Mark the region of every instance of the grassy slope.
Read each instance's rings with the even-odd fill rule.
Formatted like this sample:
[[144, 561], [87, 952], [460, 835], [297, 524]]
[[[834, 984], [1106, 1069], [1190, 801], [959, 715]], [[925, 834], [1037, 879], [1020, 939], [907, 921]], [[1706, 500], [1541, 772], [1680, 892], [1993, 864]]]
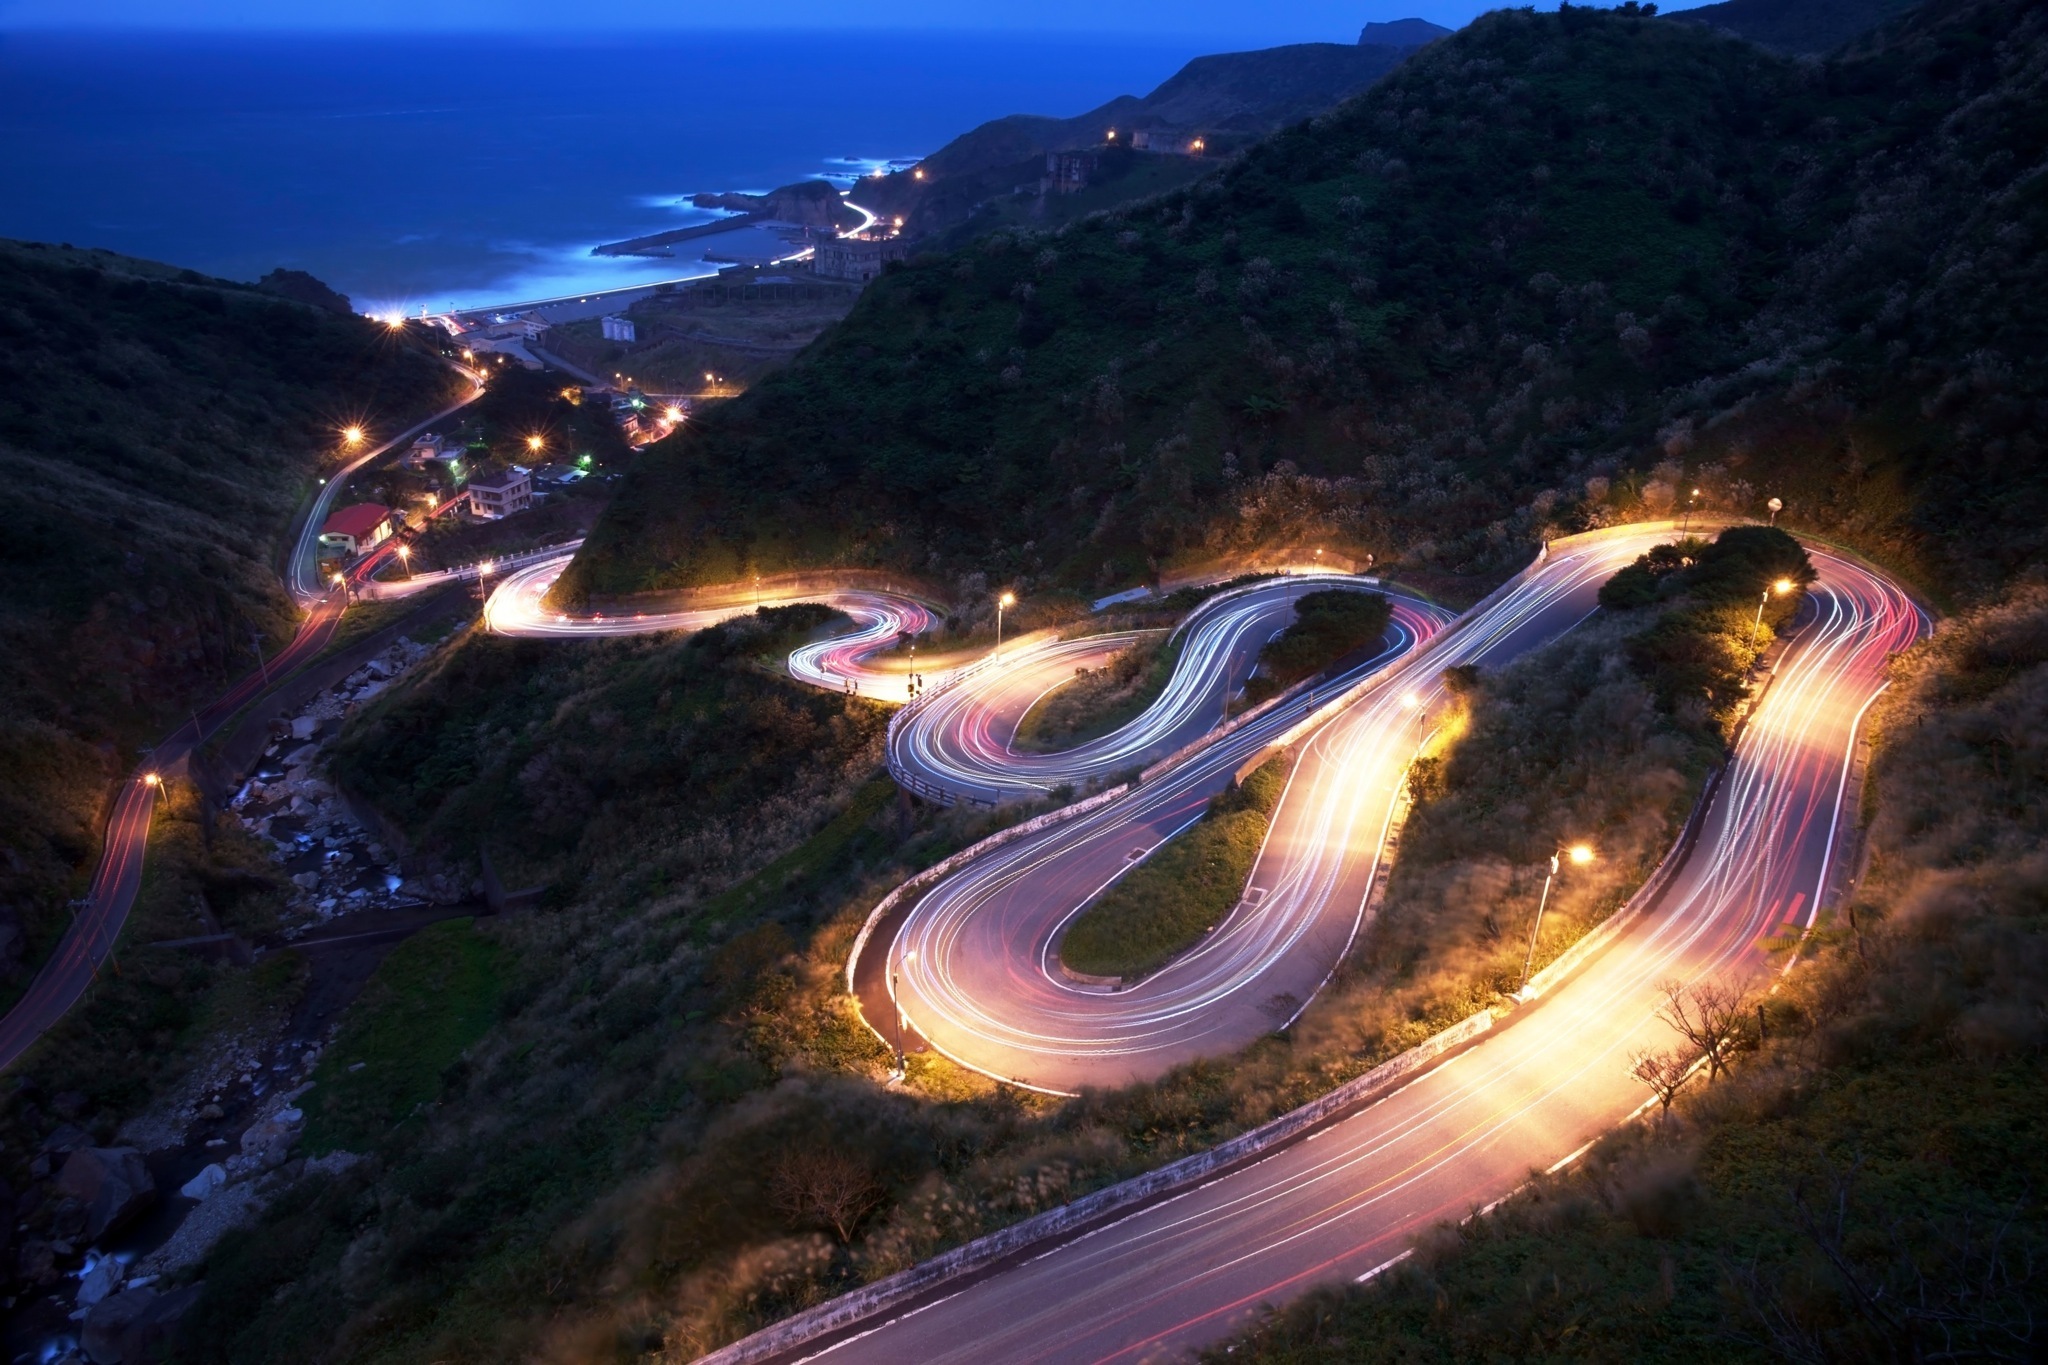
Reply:
[[656, 450], [563, 584], [564, 596], [729, 579], [746, 568], [835, 561], [978, 570], [1011, 585], [1124, 583], [1174, 555], [1299, 537], [1436, 567], [1498, 570], [1524, 558], [1540, 535], [1660, 507], [1684, 484], [1704, 488], [1703, 504], [1748, 512], [1781, 495], [1799, 524], [1845, 531], [1948, 585], [1980, 585], [2039, 548], [2044, 496], [2033, 413], [2048, 390], [2041, 253], [2028, 250], [2045, 209], [2028, 176], [2043, 143], [2032, 12], [2011, 0], [1946, 0], [1890, 46], [1855, 52], [1815, 71], [1702, 27], [1576, 10], [1566, 17], [1502, 11], [1425, 50], [1356, 102], [1262, 144], [1199, 186], [1050, 234], [1000, 233], [888, 274], [792, 368]]
[[246, 287], [109, 254], [0, 242], [0, 480], [9, 498], [8, 533], [0, 542], [0, 900], [0, 975], [25, 951], [38, 953], [62, 927], [62, 905], [97, 841], [96, 814], [104, 785], [135, 745], [153, 739], [226, 681], [255, 667], [253, 634], [272, 652], [293, 627], [293, 613], [271, 567], [292, 513], [346, 420], [392, 431], [453, 397], [453, 376], [435, 359], [371, 323], [283, 301]]
[[1290, 765], [1286, 757], [1275, 757], [1247, 776], [1242, 784], [1216, 796], [1199, 824], [1127, 874], [1071, 924], [1058, 946], [1062, 962], [1073, 971], [1102, 976], [1133, 976], [1161, 966], [1219, 923], [1241, 896], [1267, 832], [1269, 816], [1284, 789]]
[[2048, 1116], [2041, 1017], [2044, 773], [2035, 736], [2048, 726], [2048, 599], [2033, 585], [2008, 602], [1950, 623], [1906, 664], [1876, 717], [1879, 747], [1869, 798], [1872, 868], [1856, 892], [1854, 917], [1836, 921], [1811, 946], [1819, 955], [1770, 1006], [1771, 1045], [1742, 1059], [1731, 1078], [1684, 1094], [1670, 1126], [1632, 1129], [1604, 1142], [1578, 1171], [1538, 1182], [1492, 1217], [1426, 1236], [1415, 1261], [1371, 1290], [1321, 1294], [1289, 1310], [1226, 1356], [1271, 1365], [1357, 1360], [1361, 1351], [1415, 1360], [1548, 1356], [1633, 1360], [1838, 1359], [2025, 1358], [2048, 1298], [2037, 1270], [2048, 1238], [2040, 1192], [2048, 1176], [2038, 1135]]
[[1131, 645], [1095, 669], [1078, 670], [1075, 679], [1042, 698], [1019, 719], [1013, 743], [1017, 748], [1032, 752], [1060, 751], [1109, 733], [1135, 718], [1161, 694], [1172, 673], [1179, 649], [1169, 647], [1169, 632], [1161, 631], [1156, 637]]

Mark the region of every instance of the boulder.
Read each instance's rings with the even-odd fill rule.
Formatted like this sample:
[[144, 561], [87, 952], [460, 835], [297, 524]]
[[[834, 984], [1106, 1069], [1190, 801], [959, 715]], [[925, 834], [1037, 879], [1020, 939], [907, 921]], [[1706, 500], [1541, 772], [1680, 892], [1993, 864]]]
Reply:
[[184, 1197], [198, 1201], [204, 1201], [226, 1181], [226, 1172], [220, 1163], [211, 1163], [180, 1187], [179, 1193]]
[[39, 1287], [45, 1287], [57, 1282], [56, 1255], [54, 1248], [48, 1241], [39, 1238], [25, 1241], [18, 1257], [18, 1274], [21, 1279]]
[[199, 1295], [199, 1286], [194, 1284], [161, 1295], [147, 1287], [123, 1290], [93, 1305], [85, 1317], [81, 1337], [82, 1348], [95, 1365], [142, 1365], [162, 1354], [161, 1349], [174, 1343], [177, 1323]]
[[253, 1123], [242, 1135], [240, 1142], [242, 1154], [253, 1158], [261, 1169], [270, 1170], [282, 1165], [288, 1158], [290, 1147], [297, 1139], [303, 1115], [298, 1109], [286, 1108]]
[[55, 1189], [60, 1196], [75, 1199], [85, 1207], [84, 1238], [94, 1242], [148, 1208], [156, 1196], [155, 1184], [139, 1152], [132, 1148], [82, 1148], [70, 1154], [58, 1176]]
[[293, 739], [302, 743], [313, 739], [319, 727], [320, 721], [314, 716], [299, 716], [292, 721], [291, 734]]
[[111, 1257], [101, 1257], [81, 1277], [76, 1299], [78, 1306], [88, 1308], [101, 1302], [119, 1290], [125, 1278], [125, 1266]]
[[293, 874], [290, 880], [294, 885], [306, 890], [311, 890], [317, 887], [319, 883], [319, 876], [317, 872], [308, 871]]
[[301, 767], [310, 762], [318, 756], [320, 750], [318, 744], [308, 743], [295, 749], [285, 757], [284, 761], [287, 767]]

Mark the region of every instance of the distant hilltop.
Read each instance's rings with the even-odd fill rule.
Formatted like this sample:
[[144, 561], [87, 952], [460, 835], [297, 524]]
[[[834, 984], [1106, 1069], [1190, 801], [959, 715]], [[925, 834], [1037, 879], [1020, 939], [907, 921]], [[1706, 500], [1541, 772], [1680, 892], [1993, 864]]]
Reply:
[[1402, 49], [1411, 49], [1423, 46], [1455, 31], [1419, 18], [1405, 18], [1386, 22], [1371, 22], [1366, 24], [1358, 40], [1360, 46], [1381, 46]]

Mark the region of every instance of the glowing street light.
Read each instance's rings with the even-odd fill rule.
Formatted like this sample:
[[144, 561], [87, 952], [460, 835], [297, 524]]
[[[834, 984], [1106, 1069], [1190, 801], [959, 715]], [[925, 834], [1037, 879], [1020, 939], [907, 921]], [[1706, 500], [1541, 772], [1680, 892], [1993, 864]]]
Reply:
[[913, 179], [921, 181], [925, 178], [925, 171], [921, 168], [917, 168], [913, 170]]
[[1752, 631], [1752, 640], [1754, 641], [1761, 628], [1761, 617], [1765, 606], [1773, 594], [1783, 596], [1793, 591], [1795, 584], [1789, 578], [1780, 578], [1762, 592]]
[[544, 444], [542, 435], [534, 434], [526, 437], [526, 444], [529, 451], [535, 453], [540, 452]]
[[1774, 526], [1776, 515], [1782, 511], [1784, 505], [1781, 499], [1774, 496], [1768, 500], [1766, 505], [1770, 515], [1769, 525]]
[[671, 405], [666, 408], [664, 415], [667, 421], [672, 424], [678, 424], [684, 419], [684, 412], [677, 406]]
[[143, 780], [146, 785], [152, 788], [160, 787], [162, 780], [160, 774], [154, 771], [144, 773]]
[[361, 444], [365, 438], [364, 429], [359, 425], [350, 425], [343, 430], [342, 434], [344, 441], [347, 445], [353, 446]]
[[409, 545], [400, 544], [397, 548], [396, 552], [405, 570], [405, 577], [409, 580], [411, 576], [409, 564], [411, 549]]
[[1014, 605], [1016, 601], [1015, 594], [1009, 591], [1005, 591], [997, 597], [998, 614], [997, 615], [995, 648], [999, 651], [1002, 639], [1003, 614], [1005, 609]]
[[1533, 956], [1551, 885], [1560, 868], [1561, 859], [1567, 858], [1575, 865], [1586, 865], [1594, 860], [1594, 852], [1590, 845], [1579, 843], [1553, 852], [1550, 858], [1549, 870], [1543, 887], [1526, 957], [1522, 985], [1517, 994], [1521, 994], [1527, 990], [1533, 964]]
[[1695, 487], [1690, 490], [1682, 520], [1681, 537], [1684, 538], [1688, 533], [1690, 516], [1697, 501], [1701, 494], [1701, 489]]

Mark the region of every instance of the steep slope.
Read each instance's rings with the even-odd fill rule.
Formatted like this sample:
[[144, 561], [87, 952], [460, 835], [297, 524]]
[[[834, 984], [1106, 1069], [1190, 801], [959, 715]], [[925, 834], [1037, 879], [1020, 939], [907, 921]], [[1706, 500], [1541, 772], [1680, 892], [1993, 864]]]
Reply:
[[1708, 25], [1791, 55], [1817, 56], [1836, 49], [1911, 8], [1917, 0], [1723, 0], [1719, 3], [1673, 12], [1671, 19]]
[[72, 881], [92, 853], [103, 786], [131, 751], [229, 678], [255, 668], [257, 641], [269, 653], [294, 626], [271, 563], [294, 507], [349, 421], [380, 430], [425, 414], [454, 395], [453, 374], [416, 344], [365, 320], [149, 262], [37, 244], [0, 243], [0, 483], [8, 497], [7, 533], [0, 541], [0, 980], [9, 977], [59, 929]]
[[[2024, 415], [2048, 388], [2039, 356], [2043, 294], [2004, 286], [2039, 269], [2038, 13], [2020, 4], [1940, 5], [1883, 47], [1811, 69], [1707, 29], [1576, 7], [1553, 16], [1501, 12], [1416, 54], [1394, 77], [1324, 119], [1290, 128], [1195, 187], [1046, 234], [1004, 233], [890, 273], [790, 370], [656, 450], [563, 584], [563, 596], [632, 592], [805, 563], [895, 563], [1032, 584], [1124, 584], [1176, 561], [1288, 537], [1460, 572], [1500, 572], [1544, 536], [1700, 490], [1698, 505], [1757, 512], [1775, 494], [1803, 524], [1841, 528], [1945, 581], [1980, 580], [2030, 539], [2025, 521], [2041, 490]], [[1943, 301], [1964, 286], [1982, 291], [1975, 312]], [[1966, 487], [1950, 472], [1964, 467], [1992, 476]]]

